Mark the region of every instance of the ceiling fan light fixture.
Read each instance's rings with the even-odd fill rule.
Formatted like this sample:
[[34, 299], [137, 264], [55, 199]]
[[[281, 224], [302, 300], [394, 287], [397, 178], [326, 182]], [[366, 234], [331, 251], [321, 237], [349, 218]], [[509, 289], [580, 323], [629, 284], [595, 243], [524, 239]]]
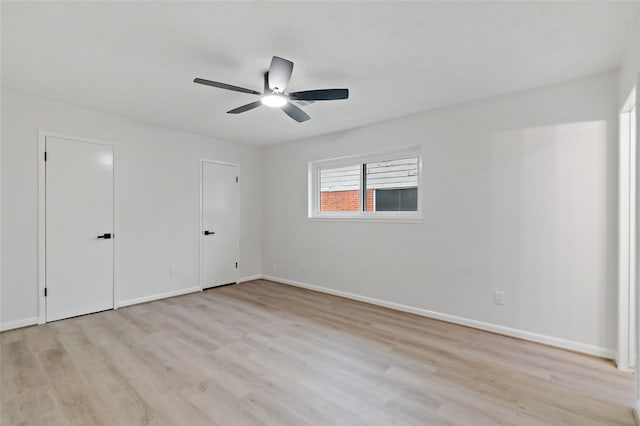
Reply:
[[287, 99], [283, 96], [275, 94], [270, 94], [272, 95], [267, 95], [262, 98], [261, 101], [265, 106], [276, 108], [281, 107], [287, 104]]

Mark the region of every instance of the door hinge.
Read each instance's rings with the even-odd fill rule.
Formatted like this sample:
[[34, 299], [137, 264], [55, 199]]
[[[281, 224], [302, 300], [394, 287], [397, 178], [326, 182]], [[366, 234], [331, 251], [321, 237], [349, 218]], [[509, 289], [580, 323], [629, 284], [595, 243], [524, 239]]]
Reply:
[[236, 183], [240, 182], [239, 181], [239, 177], [237, 175], [235, 179]]
[[236, 268], [238, 268], [238, 262], [236, 262], [235, 265]]
[[45, 286], [44, 292], [44, 296], [47, 297], [47, 289]]
[[44, 161], [47, 161], [47, 153], [45, 150], [44, 155]]

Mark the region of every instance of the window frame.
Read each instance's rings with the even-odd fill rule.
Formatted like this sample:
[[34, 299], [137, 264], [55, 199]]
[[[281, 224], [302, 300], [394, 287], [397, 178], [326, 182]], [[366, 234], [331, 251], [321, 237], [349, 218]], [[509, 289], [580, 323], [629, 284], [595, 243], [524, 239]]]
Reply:
[[[422, 208], [423, 194], [422, 183], [422, 153], [419, 147], [371, 154], [347, 156], [343, 157], [319, 160], [309, 161], [308, 166], [308, 221], [341, 221], [390, 222], [423, 223]], [[380, 161], [391, 161], [405, 158], [417, 158], [417, 211], [363, 211], [364, 193], [365, 195], [363, 165]], [[325, 169], [342, 167], [359, 166], [360, 170], [359, 196], [360, 202], [359, 212], [320, 212], [320, 171]]]

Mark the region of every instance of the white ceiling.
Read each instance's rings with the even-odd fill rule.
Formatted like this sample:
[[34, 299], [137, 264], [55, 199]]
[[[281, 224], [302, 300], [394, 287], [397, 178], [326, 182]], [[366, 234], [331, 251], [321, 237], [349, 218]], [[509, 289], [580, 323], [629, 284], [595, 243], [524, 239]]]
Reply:
[[[2, 82], [4, 86], [79, 105], [131, 117], [190, 132], [255, 144], [269, 144], [333, 132], [439, 107], [560, 82], [616, 68], [640, 14], [640, 2], [589, 2], [405, 2], [318, 2], [274, 3], [252, 2], [104, 2], [2, 2]], [[262, 76], [274, 54], [296, 62], [288, 91], [341, 87], [351, 88], [349, 101], [319, 102], [304, 108], [312, 120], [298, 124], [278, 110], [264, 107], [234, 116], [225, 111], [256, 100], [256, 96], [193, 84], [194, 76], [261, 90]]]

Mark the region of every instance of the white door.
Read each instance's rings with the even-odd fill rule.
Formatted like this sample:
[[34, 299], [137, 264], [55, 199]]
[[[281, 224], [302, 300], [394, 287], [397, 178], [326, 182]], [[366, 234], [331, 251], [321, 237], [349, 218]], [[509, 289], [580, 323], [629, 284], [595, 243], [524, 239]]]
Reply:
[[113, 147], [53, 137], [46, 137], [46, 160], [45, 164], [46, 196], [46, 320], [51, 321], [113, 308]]
[[203, 161], [202, 166], [201, 255], [201, 269], [200, 280], [202, 289], [237, 282], [238, 242], [238, 174], [236, 166]]

